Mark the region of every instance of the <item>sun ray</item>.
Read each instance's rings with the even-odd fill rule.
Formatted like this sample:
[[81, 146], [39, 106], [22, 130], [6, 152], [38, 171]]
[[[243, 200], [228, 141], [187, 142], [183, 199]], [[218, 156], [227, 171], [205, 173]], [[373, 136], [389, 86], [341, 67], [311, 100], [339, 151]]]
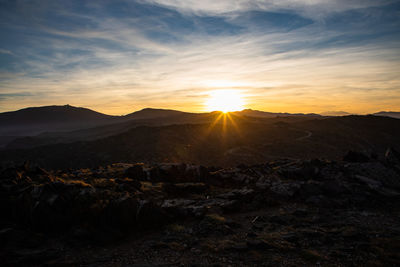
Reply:
[[232, 113], [227, 113], [226, 115], [228, 119], [232, 125], [233, 127], [236, 131], [240, 137], [242, 137], [242, 133], [237, 123], [233, 117], [235, 115], [230, 114]]
[[224, 114], [224, 113], [221, 112], [218, 116], [210, 125], [207, 130], [207, 135], [209, 135], [209, 134], [215, 126], [222, 118]]

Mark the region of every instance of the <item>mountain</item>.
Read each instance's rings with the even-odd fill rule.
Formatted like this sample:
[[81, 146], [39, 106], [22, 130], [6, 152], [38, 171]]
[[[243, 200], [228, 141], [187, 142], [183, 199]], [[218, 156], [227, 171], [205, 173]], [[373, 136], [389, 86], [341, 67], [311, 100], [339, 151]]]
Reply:
[[378, 116], [383, 116], [395, 118], [400, 119], [400, 112], [396, 112], [388, 111], [390, 112], [382, 111], [380, 112], [378, 112], [371, 115]]
[[48, 106], [27, 108], [16, 111], [0, 113], [0, 135], [14, 135], [18, 136], [22, 135], [26, 136], [33, 135], [46, 131], [55, 131], [70, 130], [107, 124], [120, 120], [122, 117], [106, 115], [86, 108], [75, 107], [68, 105], [63, 106]]
[[383, 155], [388, 147], [393, 147], [400, 151], [400, 120], [386, 117], [370, 116], [352, 116], [308, 119], [284, 117], [280, 118], [256, 118], [234, 115], [221, 119], [215, 123], [216, 119], [220, 116], [217, 112], [213, 117], [208, 117], [212, 122], [187, 123], [163, 125], [139, 125], [114, 135], [93, 140], [65, 143], [48, 144], [28, 149], [7, 149], [0, 152], [0, 163], [15, 162], [22, 163], [27, 160], [45, 167], [54, 169], [95, 167], [101, 165], [111, 164], [115, 162], [185, 162], [210, 166], [232, 167], [242, 163], [247, 164], [255, 164], [282, 158], [302, 159], [323, 158], [337, 161], [348, 150], [363, 151], [368, 154]]
[[174, 110], [164, 109], [160, 109], [146, 108], [141, 110], [128, 114], [124, 116], [126, 119], [146, 119], [163, 118], [173, 116], [177, 116], [187, 114], [194, 114], [192, 113], [188, 113]]
[[249, 109], [245, 109], [241, 111], [232, 112], [238, 115], [240, 115], [252, 117], [273, 118], [278, 117], [320, 117], [321, 115], [313, 113], [303, 114], [305, 113], [277, 113], [267, 112]]
[[23, 135], [28, 136], [47, 131], [67, 131], [85, 128], [89, 128], [95, 126], [141, 119], [152, 119], [183, 115], [188, 113], [173, 110], [155, 109], [148, 108], [128, 114], [124, 116], [112, 116], [97, 112], [86, 108], [65, 105], [63, 106], [54, 106], [32, 107], [15, 111], [0, 113], [0, 135]]
[[[11, 148], [26, 148], [49, 144], [62, 143], [68, 143], [76, 141], [86, 141], [93, 140], [121, 133], [139, 125], [158, 126], [174, 124], [197, 123], [206, 123], [212, 121], [221, 114], [221, 112], [201, 113], [191, 113], [166, 109], [159, 109], [147, 108], [122, 116], [112, 116], [100, 113], [86, 108], [76, 107], [67, 105], [63, 106], [53, 106], [33, 107], [10, 112], [0, 113], [0, 148], [7, 146]], [[308, 117], [308, 114], [271, 113], [258, 111], [246, 110], [241, 112], [231, 113], [240, 116], [245, 116], [257, 118], [273, 118], [282, 116], [291, 117]]]
[[[221, 117], [223, 113], [217, 111], [208, 113], [192, 113], [173, 110], [147, 108], [122, 116], [112, 116], [100, 113], [86, 108], [82, 108], [66, 105], [64, 106], [49, 106], [28, 108], [11, 112], [0, 113], [0, 148], [4, 150], [33, 148], [41, 146], [79, 142], [87, 142], [115, 136], [129, 131], [134, 128], [142, 126], [157, 127], [172, 125], [197, 124], [209, 124]], [[241, 111], [231, 112], [229, 116], [241, 120], [245, 118], [247, 123], [270, 124], [279, 123], [282, 127], [286, 124], [297, 127], [306, 121], [321, 120], [327, 117], [312, 113], [307, 114], [299, 113], [294, 114], [288, 113], [275, 113], [246, 109]], [[383, 116], [400, 117], [399, 112], [378, 112], [374, 116]], [[335, 112], [336, 116], [347, 114], [342, 112]], [[323, 127], [331, 128], [327, 124]], [[330, 116], [334, 115], [331, 111]], [[308, 130], [304, 128], [303, 132]]]
[[325, 116], [345, 116], [350, 115], [352, 114], [344, 111], [326, 111], [321, 113], [320, 114], [320, 115]]
[[65, 106], [54, 106], [32, 107], [23, 109], [16, 111], [0, 113], [0, 147], [3, 147], [17, 139], [24, 139], [17, 141], [17, 147], [22, 147], [31, 142], [32, 136], [37, 136], [41, 139], [40, 144], [44, 144], [58, 142], [64, 142], [93, 139], [110, 135], [115, 134], [133, 127], [129, 122], [132, 121], [134, 126], [138, 124], [147, 125], [154, 123], [161, 125], [166, 122], [171, 118], [173, 123], [178, 122], [181, 118], [195, 115], [197, 114], [170, 110], [148, 108], [122, 116], [112, 116], [101, 113], [85, 108], [63, 105]]
[[117, 117], [113, 116], [107, 115], [85, 108], [79, 107], [74, 107], [69, 105], [59, 106], [53, 105], [55, 106], [31, 107], [27, 108], [16, 111], [0, 113], [0, 124], [16, 125], [23, 124], [30, 125], [34, 124], [63, 123], [70, 123], [98, 121], [103, 122]]

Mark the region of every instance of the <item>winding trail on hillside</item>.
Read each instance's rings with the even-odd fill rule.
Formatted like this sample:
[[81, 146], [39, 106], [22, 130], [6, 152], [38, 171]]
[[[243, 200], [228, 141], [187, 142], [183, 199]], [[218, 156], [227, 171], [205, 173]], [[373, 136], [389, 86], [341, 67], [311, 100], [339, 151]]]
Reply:
[[305, 130], [304, 129], [304, 133], [306, 133], [306, 135], [295, 139], [298, 141], [300, 141], [311, 137], [313, 133], [311, 131]]

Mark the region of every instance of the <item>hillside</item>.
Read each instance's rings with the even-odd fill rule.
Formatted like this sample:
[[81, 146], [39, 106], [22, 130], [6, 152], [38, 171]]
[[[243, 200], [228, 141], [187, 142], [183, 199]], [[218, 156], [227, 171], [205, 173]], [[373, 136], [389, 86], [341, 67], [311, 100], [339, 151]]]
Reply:
[[[119, 133], [134, 126], [139, 124], [144, 125], [155, 124], [162, 125], [172, 117], [175, 123], [181, 117], [198, 115], [194, 114], [171, 110], [155, 109], [145, 109], [128, 114], [124, 116], [112, 116], [104, 114], [85, 108], [75, 107], [66, 105], [64, 106], [54, 106], [34, 107], [23, 109], [16, 111], [0, 113], [0, 148], [6, 146], [16, 140], [17, 145], [11, 145], [19, 148], [36, 146], [37, 143], [42, 145], [56, 143], [61, 143], [84, 140], [92, 140]], [[137, 121], [130, 126], [130, 121]], [[35, 139], [35, 141], [30, 140]]]
[[382, 156], [389, 146], [399, 150], [400, 120], [385, 117], [369, 116], [353, 116], [308, 120], [278, 118], [272, 119], [258, 119], [238, 116], [233, 118], [233, 122], [226, 118], [226, 126], [223, 119], [216, 123], [182, 124], [162, 126], [138, 126], [122, 133], [93, 141], [85, 141], [62, 144], [48, 145], [30, 149], [8, 149], [0, 152], [0, 163], [7, 164], [15, 161], [22, 163], [27, 160], [48, 168], [79, 168], [92, 167], [119, 162], [187, 162], [209, 166], [213, 165], [232, 166], [243, 163], [248, 164], [254, 164], [274, 159], [283, 158], [309, 159], [314, 158], [338, 159], [348, 150], [362, 151], [369, 155]]
[[46, 131], [57, 131], [77, 129], [87, 127], [91, 127], [96, 125], [107, 124], [111, 123], [120, 119], [119, 117], [102, 114], [89, 109], [75, 107], [67, 105], [63, 106], [53, 106], [35, 107], [23, 109], [17, 111], [0, 113], [0, 135], [14, 135], [18, 136], [25, 135], [25, 136], [37, 134]]

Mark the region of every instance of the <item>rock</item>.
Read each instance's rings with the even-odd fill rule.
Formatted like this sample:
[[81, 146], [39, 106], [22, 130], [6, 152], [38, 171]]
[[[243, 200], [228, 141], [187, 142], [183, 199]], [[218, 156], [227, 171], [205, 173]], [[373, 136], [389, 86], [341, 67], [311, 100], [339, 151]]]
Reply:
[[240, 173], [239, 174], [240, 169], [235, 168], [233, 169], [225, 169], [212, 172], [209, 173], [206, 178], [206, 183], [208, 184], [217, 186], [222, 187], [229, 187], [233, 185], [240, 185], [245, 184], [245, 183], [250, 176]]
[[185, 171], [185, 180], [188, 181], [197, 181], [202, 182], [206, 180], [209, 174], [209, 172], [207, 168], [203, 166], [191, 165], [187, 165]]
[[140, 181], [147, 180], [147, 174], [144, 170], [143, 168], [143, 164], [136, 164], [126, 169], [126, 170], [124, 174], [126, 177], [138, 180]]
[[247, 243], [245, 242], [238, 242], [240, 243], [235, 243], [230, 246], [230, 249], [236, 251], [247, 251], [248, 249], [249, 248]]
[[33, 202], [31, 208], [27, 211], [31, 216], [31, 224], [35, 229], [46, 232], [51, 231], [67, 231], [74, 223], [81, 223], [88, 213], [89, 208], [92, 204], [92, 200], [95, 194], [95, 189], [90, 185], [80, 181], [69, 181], [67, 182], [57, 181], [51, 183], [47, 183], [33, 188], [30, 194]]
[[279, 182], [274, 182], [270, 188], [271, 191], [280, 196], [285, 197], [292, 197], [300, 188], [300, 183], [295, 182], [291, 182], [285, 183], [278, 181]]
[[385, 161], [390, 164], [395, 165], [400, 165], [400, 152], [399, 152], [393, 148], [388, 148], [385, 153]]
[[352, 164], [347, 167], [348, 171], [354, 174], [363, 176], [381, 182], [385, 186], [389, 188], [394, 188], [400, 191], [400, 173], [394, 168], [389, 167], [384, 164], [380, 162], [369, 162], [365, 163]]
[[336, 180], [329, 180], [324, 182], [323, 182], [321, 186], [321, 189], [325, 195], [333, 197], [343, 194], [348, 192], [347, 188], [340, 182]]
[[197, 202], [193, 200], [179, 199], [172, 199], [170, 200], [165, 200], [161, 207], [165, 210], [168, 215], [180, 219], [185, 218], [189, 216], [198, 217], [202, 217], [207, 211], [209, 207], [210, 207], [208, 202]]
[[343, 158], [344, 161], [348, 162], [352, 162], [359, 163], [366, 162], [370, 161], [370, 158], [365, 154], [364, 153], [350, 150], [346, 154]]
[[146, 200], [143, 200], [139, 202], [139, 206], [137, 210], [136, 216], [136, 220], [138, 225], [138, 227], [147, 229], [149, 228], [156, 227], [167, 224], [167, 223], [171, 221], [171, 216], [168, 216], [161, 207], [150, 201]]
[[271, 249], [274, 247], [270, 245], [270, 244], [263, 240], [251, 239], [247, 241], [247, 247], [251, 248], [249, 249], [263, 250], [267, 249]]
[[135, 230], [136, 219], [136, 215], [138, 211], [139, 204], [137, 200], [133, 198], [128, 194], [125, 195], [117, 199], [112, 201], [107, 208], [106, 212], [109, 225], [113, 227], [116, 227], [124, 231], [131, 231]]
[[359, 181], [367, 185], [370, 189], [374, 189], [374, 190], [379, 188], [382, 187], [382, 183], [379, 181], [373, 180], [375, 179], [370, 179], [370, 178], [359, 175], [355, 175], [354, 177]]
[[207, 184], [201, 183], [178, 183], [174, 184], [166, 183], [163, 187], [165, 192], [169, 194], [178, 195], [198, 194], [203, 193], [209, 188]]
[[176, 183], [185, 182], [185, 176], [186, 164], [166, 163], [162, 163], [164, 164], [160, 164], [152, 169], [156, 168], [158, 170], [152, 172], [151, 181], [164, 182]]
[[305, 203], [313, 206], [324, 207], [329, 207], [333, 208], [334, 207], [333, 202], [328, 200], [327, 198], [322, 195], [315, 195], [310, 197], [305, 200]]
[[255, 193], [256, 192], [252, 189], [248, 189], [244, 188], [242, 189], [237, 189], [230, 191], [230, 192], [218, 195], [217, 198], [233, 200], [249, 201], [254, 197]]
[[141, 188], [141, 182], [138, 181], [133, 179], [128, 178], [125, 178], [121, 179], [115, 179], [115, 182], [118, 184], [121, 191], [133, 191], [140, 190]]
[[220, 215], [216, 214], [208, 214], [194, 227], [194, 231], [197, 235], [202, 236], [208, 236], [212, 235], [223, 236], [223, 235], [232, 234], [234, 231], [227, 225], [226, 224], [226, 219]]
[[322, 190], [319, 182], [318, 182], [311, 180], [307, 182], [303, 184], [302, 183], [300, 190], [298, 190], [298, 193], [302, 196], [306, 198], [310, 196], [318, 195], [322, 194]]
[[45, 249], [24, 249], [18, 250], [14, 252], [14, 256], [16, 260], [13, 264], [20, 266], [33, 265], [39, 264], [40, 265], [44, 265], [47, 261], [52, 260], [53, 260], [60, 257], [61, 255], [60, 251], [53, 249], [49, 249], [43, 248]]
[[207, 178], [209, 173], [206, 167], [202, 167], [204, 166], [189, 165], [182, 163], [183, 164], [171, 163], [164, 163], [152, 167], [149, 171], [150, 180], [154, 182], [182, 183], [191, 182], [204, 182]]
[[289, 242], [293, 243], [297, 243], [299, 240], [299, 236], [297, 234], [293, 232], [289, 232], [289, 233], [282, 234], [281, 237], [283, 239]]
[[10, 244], [14, 245], [26, 239], [26, 235], [24, 232], [17, 230], [13, 228], [5, 228], [0, 230], [0, 243], [4, 246], [9, 246]]
[[280, 176], [286, 179], [319, 179], [320, 175], [320, 168], [325, 164], [319, 160], [310, 160], [312, 161], [295, 162], [290, 164], [284, 165], [285, 166], [279, 168], [277, 172]]

